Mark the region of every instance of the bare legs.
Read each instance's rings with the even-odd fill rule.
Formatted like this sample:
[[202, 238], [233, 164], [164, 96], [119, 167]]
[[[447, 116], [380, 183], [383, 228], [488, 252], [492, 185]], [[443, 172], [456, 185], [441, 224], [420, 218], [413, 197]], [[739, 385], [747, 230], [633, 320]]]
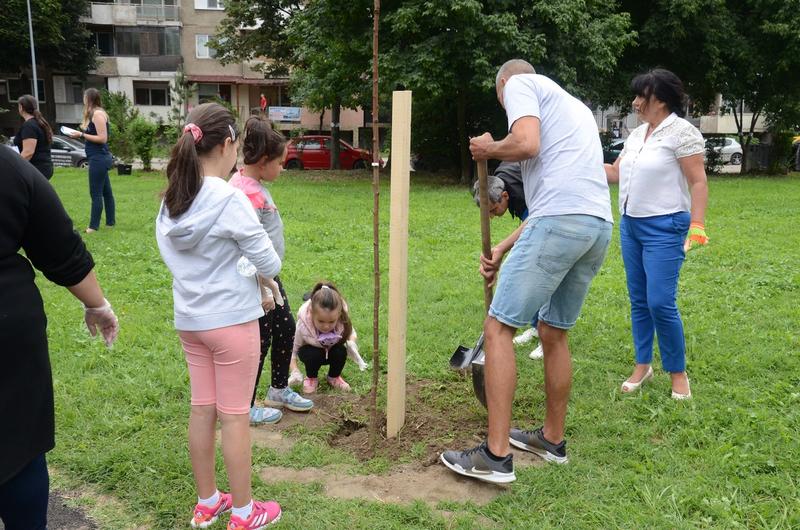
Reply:
[[[490, 451], [497, 456], [504, 456], [509, 454], [508, 434], [510, 429], [512, 404], [516, 386], [516, 363], [513, 341], [515, 329], [502, 323], [491, 317], [487, 317], [484, 326], [485, 348], [486, 355], [485, 366], [485, 384], [489, 421], [488, 444]], [[571, 360], [568, 342], [567, 331], [539, 322], [538, 330], [544, 353], [544, 370], [546, 401], [546, 414], [544, 424], [544, 434], [546, 439], [552, 443], [559, 444], [563, 439], [566, 414], [571, 387]]]
[[229, 480], [234, 507], [246, 506], [252, 498], [251, 487], [251, 450], [248, 414], [232, 414], [218, 413], [214, 404], [204, 406], [192, 406], [189, 424], [189, 442], [190, 456], [198, 494], [202, 498], [207, 498], [213, 495], [216, 490], [215, 469], [215, 429], [218, 416], [222, 426], [222, 447], [224, 461]]

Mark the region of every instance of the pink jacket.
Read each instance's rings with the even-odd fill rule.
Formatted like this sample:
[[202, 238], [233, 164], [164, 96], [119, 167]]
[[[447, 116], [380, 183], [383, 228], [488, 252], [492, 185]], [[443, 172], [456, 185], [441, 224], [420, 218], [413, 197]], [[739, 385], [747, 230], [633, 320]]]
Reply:
[[[318, 331], [314, 325], [311, 313], [311, 301], [309, 300], [302, 304], [297, 313], [296, 329], [294, 338], [293, 353], [296, 356], [300, 348], [305, 345], [309, 345], [320, 348], [324, 348], [317, 339], [318, 335]], [[338, 322], [333, 331], [341, 335], [344, 330], [344, 325]], [[345, 340], [356, 340], [355, 331]]]

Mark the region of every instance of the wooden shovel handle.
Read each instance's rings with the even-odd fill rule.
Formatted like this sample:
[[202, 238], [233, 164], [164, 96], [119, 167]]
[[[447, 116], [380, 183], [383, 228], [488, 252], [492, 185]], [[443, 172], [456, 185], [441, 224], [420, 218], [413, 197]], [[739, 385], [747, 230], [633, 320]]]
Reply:
[[[480, 218], [481, 223], [482, 251], [483, 255], [488, 258], [492, 257], [490, 231], [490, 221], [488, 191], [488, 172], [487, 161], [477, 161], [477, 169], [479, 188]], [[493, 297], [492, 289], [489, 285], [489, 281], [484, 278], [484, 298], [486, 310], [488, 311]]]

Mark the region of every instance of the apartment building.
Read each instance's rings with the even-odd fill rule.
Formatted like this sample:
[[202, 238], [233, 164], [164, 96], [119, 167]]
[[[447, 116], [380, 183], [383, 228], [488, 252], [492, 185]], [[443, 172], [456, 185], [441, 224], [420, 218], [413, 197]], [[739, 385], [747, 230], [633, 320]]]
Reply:
[[[83, 80], [66, 70], [54, 71], [39, 70], [39, 92], [42, 111], [52, 123], [74, 125], [81, 120], [83, 91], [89, 87], [104, 88], [116, 92], [125, 92], [144, 116], [166, 118], [172, 106], [170, 85], [181, 65], [189, 81], [197, 85], [197, 90], [189, 103], [189, 107], [218, 97], [233, 105], [242, 120], [260, 111], [260, 98], [263, 93], [268, 103], [270, 117], [284, 133], [299, 128], [312, 132], [330, 131], [331, 121], [330, 110], [322, 115], [301, 107], [293, 106], [289, 96], [288, 78], [265, 79], [263, 74], [253, 68], [254, 63], [220, 64], [208, 43], [225, 15], [222, 0], [100, 0], [91, 3], [83, 19], [92, 34], [90, 44], [98, 49], [98, 66]], [[0, 114], [0, 131], [11, 135], [19, 126], [19, 118], [16, 113], [16, 100], [20, 95], [33, 92], [29, 74], [0, 75], [0, 104], [10, 111]], [[340, 120], [343, 137], [358, 144], [359, 130], [364, 124], [364, 112], [360, 110], [342, 110]]]
[[[330, 110], [321, 115], [306, 108], [293, 106], [290, 98], [288, 78], [277, 78], [265, 79], [263, 74], [253, 68], [259, 61], [222, 65], [216, 60], [214, 50], [208, 46], [209, 39], [214, 36], [216, 29], [224, 17], [224, 7], [221, 0], [181, 0], [182, 26], [181, 46], [183, 51], [184, 69], [189, 80], [197, 85], [197, 91], [189, 105], [202, 103], [218, 97], [228, 102], [236, 109], [242, 120], [260, 111], [260, 98], [262, 93], [267, 101], [269, 117], [275, 122], [278, 129], [286, 132], [300, 128], [308, 131], [330, 132], [331, 120]], [[340, 127], [344, 139], [351, 140], [356, 146], [359, 142], [359, 130], [364, 124], [364, 114], [362, 110], [343, 109], [340, 118]]]

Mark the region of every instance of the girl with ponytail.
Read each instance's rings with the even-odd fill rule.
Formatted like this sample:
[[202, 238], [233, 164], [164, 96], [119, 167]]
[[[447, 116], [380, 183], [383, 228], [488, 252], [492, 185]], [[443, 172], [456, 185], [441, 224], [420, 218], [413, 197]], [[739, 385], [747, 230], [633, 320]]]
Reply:
[[[244, 255], [262, 277], [272, 278], [280, 272], [281, 262], [247, 197], [224, 180], [236, 163], [239, 134], [234, 118], [226, 108], [216, 103], [205, 103], [189, 112], [182, 135], [172, 149], [167, 168], [167, 187], [156, 221], [156, 237], [162, 257], [173, 276], [174, 320], [187, 362], [191, 389], [191, 410], [189, 422], [189, 449], [198, 497], [190, 523], [193, 528], [207, 528], [224, 512], [232, 511], [230, 527], [249, 529], [259, 528], [280, 518], [281, 510], [278, 503], [253, 501], [251, 491], [251, 451], [249, 421], [250, 404], [260, 358], [258, 320], [264, 313], [256, 277], [238, 274], [237, 263]], [[223, 455], [231, 493], [218, 491], [215, 474], [215, 429], [218, 419], [221, 423]]]
[[14, 138], [14, 143], [23, 158], [29, 161], [44, 176], [49, 180], [53, 173], [53, 167], [51, 155], [52, 129], [41, 113], [38, 108], [38, 101], [32, 95], [23, 95], [18, 100], [18, 111], [24, 122], [19, 131]]

